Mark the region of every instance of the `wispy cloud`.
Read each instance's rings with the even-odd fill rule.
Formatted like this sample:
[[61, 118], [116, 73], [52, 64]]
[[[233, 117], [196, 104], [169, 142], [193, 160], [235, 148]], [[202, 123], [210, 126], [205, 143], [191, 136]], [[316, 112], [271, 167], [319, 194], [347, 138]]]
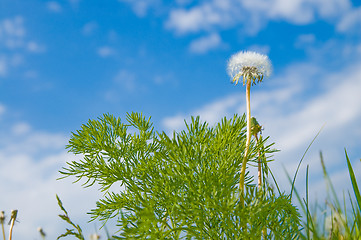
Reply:
[[104, 58], [109, 57], [115, 54], [116, 53], [115, 49], [112, 48], [108, 46], [102, 46], [97, 49], [97, 53], [99, 56]]
[[45, 47], [33, 41], [31, 41], [27, 43], [27, 49], [29, 52], [36, 53], [40, 53], [45, 52], [46, 48], [45, 50]]
[[0, 20], [0, 42], [8, 48], [12, 49], [22, 47], [24, 44], [24, 39], [26, 32], [23, 24], [24, 20], [21, 16], [15, 16], [17, 17]]
[[58, 13], [62, 12], [62, 7], [58, 2], [54, 1], [50, 1], [46, 3], [46, 6], [49, 11], [53, 12]]
[[133, 72], [126, 69], [120, 69], [115, 75], [111, 84], [111, 87], [105, 91], [104, 96], [105, 100], [109, 101], [110, 102], [116, 102], [120, 100], [125, 94], [133, 94], [136, 92], [142, 91], [144, 90], [144, 86], [138, 83], [137, 75]]
[[[0, 140], [0, 177], [1, 209], [9, 216], [10, 209], [18, 209], [20, 218], [23, 223], [17, 224], [15, 236], [20, 239], [36, 238], [36, 230], [39, 226], [43, 227], [49, 239], [54, 239], [63, 232], [65, 231], [65, 225], [58, 216], [60, 210], [56, 203], [55, 194], [59, 195], [70, 212], [74, 221], [85, 227], [89, 217], [83, 214], [95, 206], [92, 204], [103, 195], [95, 189], [91, 190], [82, 190], [80, 185], [71, 184], [73, 179], [68, 179], [60, 181], [55, 180], [61, 175], [57, 172], [64, 166], [66, 161], [71, 161], [76, 159], [76, 157], [66, 152], [65, 147], [68, 139], [67, 134], [46, 132], [41, 130], [33, 129], [31, 125], [23, 121], [17, 122], [11, 119], [11, 115], [10, 110], [5, 112], [5, 106], [0, 103], [0, 117], [6, 114], [6, 121], [2, 118], [0, 129], [2, 138]], [[85, 234], [89, 234], [93, 229], [85, 229]]]
[[118, 0], [119, 2], [123, 2], [127, 3], [131, 5], [133, 10], [138, 17], [145, 17], [150, 8], [161, 4], [161, 1], [157, 0]]
[[0, 77], [4, 77], [7, 73], [8, 65], [7, 67], [7, 62], [5, 58], [5, 56], [0, 56]]
[[339, 32], [348, 33], [360, 34], [361, 24], [361, 7], [358, 7], [358, 8], [350, 10], [348, 13], [344, 15], [340, 21], [337, 26], [337, 29]]
[[2, 104], [0, 102], [0, 117], [5, 113], [6, 109], [6, 107]]
[[114, 82], [120, 86], [126, 91], [128, 92], [132, 92], [135, 91], [136, 87], [136, 75], [128, 70], [123, 69], [119, 71], [114, 78]]
[[207, 36], [196, 39], [192, 41], [189, 47], [189, 50], [194, 53], [201, 54], [203, 54], [213, 49], [219, 48], [222, 44], [222, 41], [220, 36], [216, 33], [212, 33]]
[[87, 36], [92, 35], [98, 27], [98, 24], [96, 22], [92, 21], [87, 23], [83, 26], [82, 31], [82, 33]]
[[336, 20], [347, 15], [351, 7], [350, 1], [346, 0], [316, 1], [301, 0], [297, 1], [277, 0], [266, 1], [262, 0], [244, 0], [240, 1], [232, 0], [214, 0], [210, 1], [202, 1], [198, 4], [193, 5], [189, 8], [180, 7], [172, 9], [169, 14], [169, 17], [165, 24], [166, 28], [174, 31], [178, 34], [184, 34], [202, 31], [214, 31], [217, 29], [222, 29], [232, 27], [240, 23], [248, 34], [254, 34], [264, 27], [270, 21], [281, 20], [295, 24], [309, 24], [317, 18], [338, 21]]
[[270, 46], [266, 45], [261, 45], [255, 44], [250, 46], [246, 49], [249, 51], [252, 51], [267, 55], [270, 53]]
[[4, 54], [5, 55], [0, 55], [0, 77], [4, 77], [8, 76], [9, 73], [12, 68], [15, 68], [23, 64], [24, 60], [23, 55], [19, 54], [6, 55]]
[[21, 16], [16, 16], [11, 18], [0, 19], [0, 48], [4, 48], [6, 49], [0, 56], [0, 77], [4, 77], [10, 74], [12, 69], [21, 65], [25, 62], [25, 57], [24, 57], [26, 53], [40, 53], [45, 52], [46, 49], [45, 46], [40, 44], [33, 40], [29, 40], [27, 36], [26, 31], [24, 24], [24, 18]]
[[[228, 26], [238, 20], [242, 16], [242, 12], [235, 11], [235, 6], [233, 5], [231, 0], [217, 1], [219, 0], [207, 2], [204, 2], [189, 9], [179, 8], [174, 9], [170, 11], [168, 20], [165, 24], [166, 28], [174, 31], [179, 34], [185, 34], [194, 32], [205, 31], [212, 31], [217, 27], [224, 26]], [[235, 1], [234, 4], [238, 5]]]

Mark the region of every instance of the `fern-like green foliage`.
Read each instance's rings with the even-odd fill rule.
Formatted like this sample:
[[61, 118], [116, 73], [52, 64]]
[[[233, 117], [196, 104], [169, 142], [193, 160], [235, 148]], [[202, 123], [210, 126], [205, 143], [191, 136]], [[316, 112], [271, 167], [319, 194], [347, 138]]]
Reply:
[[[225, 118], [213, 127], [201, 121], [199, 117], [193, 118], [190, 123], [186, 123], [186, 130], [169, 136], [163, 132], [155, 132], [151, 122], [140, 113], [127, 114], [126, 123], [108, 113], [97, 120], [91, 120], [72, 135], [67, 149], [81, 158], [77, 161], [68, 162], [61, 172], [65, 177], [72, 176], [78, 180], [85, 179], [84, 187], [88, 187], [96, 183], [100, 186], [100, 190], [106, 192], [105, 196], [97, 202], [97, 207], [90, 212], [92, 219], [98, 219], [105, 222], [111, 218], [117, 218], [119, 227], [117, 239], [260, 239], [266, 229], [265, 239], [293, 239], [297, 237], [300, 217], [289, 196], [281, 193], [275, 194], [269, 186], [261, 192], [253, 185], [253, 179], [247, 170], [245, 185], [245, 206], [239, 205], [239, 182], [241, 166], [244, 154], [246, 137], [246, 125], [245, 116], [240, 117], [236, 115], [229, 119]], [[271, 149], [272, 144], [267, 145], [268, 137], [257, 142], [251, 141], [248, 163], [257, 164], [259, 153], [263, 156], [270, 156], [275, 150]], [[120, 191], [113, 190], [117, 185]]]

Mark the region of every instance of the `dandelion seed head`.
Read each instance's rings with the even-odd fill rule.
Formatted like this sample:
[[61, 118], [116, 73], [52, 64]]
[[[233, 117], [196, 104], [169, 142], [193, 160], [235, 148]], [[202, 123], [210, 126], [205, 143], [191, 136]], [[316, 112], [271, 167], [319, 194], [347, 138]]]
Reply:
[[255, 83], [255, 80], [261, 81], [265, 77], [270, 77], [272, 70], [272, 66], [268, 56], [254, 52], [250, 51], [240, 51], [232, 56], [229, 60], [227, 69], [228, 73], [233, 80], [237, 84], [240, 77], [243, 76], [245, 85], [245, 78], [249, 78], [253, 79], [253, 83]]
[[100, 239], [100, 235], [99, 235], [95, 233], [93, 234], [91, 234], [90, 237], [91, 240], [96, 240]]
[[39, 227], [37, 228], [39, 229], [37, 229], [41, 236], [43, 237], [47, 236], [46, 235], [44, 231], [43, 228]]
[[0, 213], [0, 224], [3, 224], [5, 220], [5, 213], [6, 212], [2, 211]]
[[16, 220], [18, 212], [18, 210], [11, 210], [11, 219], [14, 219], [14, 222]]

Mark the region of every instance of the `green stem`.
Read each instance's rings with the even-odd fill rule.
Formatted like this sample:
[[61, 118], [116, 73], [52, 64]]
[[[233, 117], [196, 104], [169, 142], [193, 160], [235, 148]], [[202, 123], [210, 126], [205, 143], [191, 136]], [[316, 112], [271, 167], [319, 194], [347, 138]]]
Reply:
[[[262, 189], [262, 174], [261, 159], [261, 153], [259, 149], [258, 154], [258, 188], [260, 192]], [[256, 140], [257, 144], [259, 140], [258, 139], [257, 133], [255, 136]]]
[[250, 142], [251, 136], [251, 118], [250, 99], [250, 95], [251, 79], [247, 78], [246, 81], [247, 81], [246, 90], [246, 95], [247, 115], [247, 129], [246, 138], [247, 136], [246, 142], [246, 146], [244, 154], [240, 176], [240, 182], [239, 186], [240, 190], [240, 200], [241, 206], [244, 206], [244, 183], [245, 177], [246, 167], [248, 156]]

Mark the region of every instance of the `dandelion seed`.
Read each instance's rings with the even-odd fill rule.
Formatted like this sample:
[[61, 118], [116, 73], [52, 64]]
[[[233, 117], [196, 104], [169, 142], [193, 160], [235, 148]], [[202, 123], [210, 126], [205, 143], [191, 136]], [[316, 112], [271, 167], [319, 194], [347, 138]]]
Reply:
[[250, 51], [240, 51], [232, 56], [229, 61], [227, 70], [232, 79], [232, 82], [235, 82], [237, 86], [240, 77], [243, 76], [243, 85], [245, 85], [248, 78], [253, 80], [253, 85], [257, 79], [260, 83], [264, 77], [270, 77], [272, 70], [272, 66], [268, 56], [254, 52]]

